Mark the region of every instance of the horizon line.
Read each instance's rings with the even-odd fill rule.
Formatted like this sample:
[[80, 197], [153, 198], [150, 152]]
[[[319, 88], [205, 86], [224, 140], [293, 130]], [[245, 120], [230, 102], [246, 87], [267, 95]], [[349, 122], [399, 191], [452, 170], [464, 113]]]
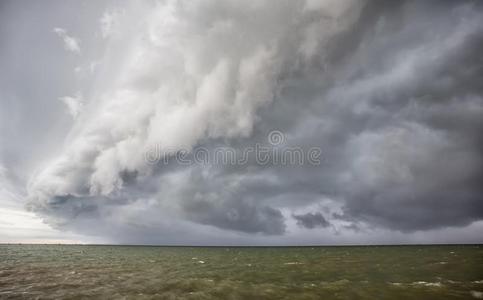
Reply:
[[482, 246], [483, 243], [412, 243], [378, 244], [318, 244], [296, 245], [198, 245], [176, 244], [115, 244], [93, 243], [30, 243], [0, 242], [0, 246], [7, 245], [43, 245], [82, 246], [103, 246], [136, 247], [166, 247], [177, 248], [175, 247], [184, 248], [304, 248], [327, 247], [380, 247], [403, 246]]

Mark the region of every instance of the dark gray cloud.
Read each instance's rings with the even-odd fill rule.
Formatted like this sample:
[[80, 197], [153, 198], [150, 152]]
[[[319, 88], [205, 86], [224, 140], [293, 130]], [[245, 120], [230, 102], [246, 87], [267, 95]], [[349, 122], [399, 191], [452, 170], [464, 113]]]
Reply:
[[[11, 115], [13, 123], [0, 122], [2, 164], [11, 168], [34, 147], [30, 139], [13, 136], [30, 128], [63, 127], [51, 138], [34, 130], [34, 141], [46, 139], [44, 149], [57, 148], [42, 165], [26, 164], [24, 169], [33, 171], [28, 182], [30, 208], [56, 227], [108, 237], [114, 241], [149, 243], [220, 243], [257, 243], [263, 240], [291, 242], [315, 240], [315, 233], [333, 230], [341, 236], [366, 236], [368, 241], [380, 241], [369, 233], [383, 230], [398, 232], [400, 241], [410, 240], [420, 232], [443, 232], [453, 227], [473, 228], [483, 217], [483, 89], [483, 4], [473, 1], [346, 1], [293, 1], [274, 6], [267, 0], [253, 5], [236, 1], [215, 2], [140, 4], [124, 3], [119, 7], [105, 5], [82, 8], [92, 13], [73, 23], [62, 20], [47, 23], [49, 45], [65, 52], [52, 29], [60, 26], [82, 41], [82, 55], [68, 55], [55, 65], [55, 82], [78, 64], [86, 70], [94, 61], [99, 71], [85, 80], [63, 82], [58, 88], [48, 79], [35, 79], [40, 66], [15, 73], [15, 79], [2, 78], [2, 95], [9, 94], [0, 105], [2, 118], [15, 97], [23, 100]], [[320, 165], [285, 166], [271, 162], [261, 165], [251, 155], [244, 165], [181, 165], [171, 159], [169, 164], [147, 165], [143, 153], [155, 146], [170, 150], [232, 147], [239, 153], [257, 143], [267, 145], [267, 134], [275, 129], [285, 133], [285, 142], [278, 147], [321, 147], [323, 160]], [[75, 95], [80, 91], [86, 103], [66, 135], [71, 122], [58, 98]], [[82, 21], [101, 17], [117, 18], [107, 26], [99, 21], [96, 38], [89, 37]], [[13, 48], [2, 48], [2, 62], [16, 53]], [[37, 108], [46, 104], [46, 112], [30, 120]], [[46, 48], [36, 55], [52, 59]], [[14, 35], [3, 26], [2, 36]], [[31, 93], [42, 95], [36, 103]], [[20, 14], [12, 3], [11, 13]], [[58, 119], [58, 126], [46, 120]], [[47, 156], [37, 152], [35, 159]], [[306, 239], [306, 228], [313, 235]], [[58, 146], [65, 137], [65, 146]], [[12, 146], [3, 146], [6, 139]]]
[[[250, 233], [283, 234], [285, 230], [284, 218], [279, 210], [267, 206], [259, 207], [245, 204], [242, 200], [233, 201], [228, 204], [217, 204], [207, 201], [200, 201], [194, 200], [186, 204], [184, 209], [190, 219], [196, 222], [203, 224], [212, 225], [221, 228], [241, 231]], [[234, 208], [229, 205], [236, 205]]]
[[299, 215], [295, 214], [292, 215], [293, 218], [297, 220], [297, 225], [310, 229], [312, 229], [318, 227], [326, 227], [330, 226], [330, 224], [319, 211], [315, 213], [308, 213]]
[[[481, 119], [483, 104], [479, 82], [483, 76], [478, 52], [482, 50], [481, 5], [474, 3], [407, 2], [400, 5], [365, 11], [359, 20], [364, 24], [355, 24], [353, 31], [358, 38], [351, 37], [352, 48], [336, 55], [338, 64], [328, 65], [327, 74], [315, 74], [315, 80], [305, 79], [294, 83], [296, 92], [287, 90], [285, 106], [273, 104], [277, 118], [274, 123], [294, 137], [294, 143], [317, 144], [324, 150], [325, 161], [317, 171], [272, 170], [282, 180], [279, 189], [297, 191], [297, 187], [306, 186], [301, 195], [313, 195], [313, 202], [322, 196], [338, 199], [344, 204], [343, 209], [347, 221], [362, 221], [379, 226], [405, 231], [425, 230], [450, 226], [465, 226], [482, 218], [482, 182]], [[319, 89], [321, 81], [325, 81], [326, 88]], [[373, 24], [367, 24], [367, 18], [373, 19]], [[428, 10], [432, 11], [431, 17], [426, 14]], [[305, 101], [302, 107], [298, 101]]]

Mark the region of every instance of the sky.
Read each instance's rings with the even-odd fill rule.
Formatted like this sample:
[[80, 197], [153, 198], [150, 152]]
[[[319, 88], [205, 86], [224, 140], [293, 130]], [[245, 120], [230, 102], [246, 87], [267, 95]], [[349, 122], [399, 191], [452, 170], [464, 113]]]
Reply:
[[18, 1], [0, 1], [0, 243], [97, 243], [187, 245], [309, 245], [436, 243], [483, 243], [483, 3], [479, 1], [396, 1], [368, 0], [214, 1], [206, 0], [182, 1]]

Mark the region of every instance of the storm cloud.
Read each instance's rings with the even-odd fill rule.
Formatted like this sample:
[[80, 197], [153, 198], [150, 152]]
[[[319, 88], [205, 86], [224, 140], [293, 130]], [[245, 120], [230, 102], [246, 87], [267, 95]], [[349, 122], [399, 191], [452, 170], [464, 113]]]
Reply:
[[311, 229], [318, 227], [328, 227], [330, 224], [319, 211], [318, 213], [309, 213], [301, 215], [295, 215], [297, 214], [292, 215], [294, 219], [298, 220], [297, 221], [297, 225]]
[[[343, 241], [346, 234], [356, 241], [388, 241], [382, 232], [397, 233], [397, 242], [412, 241], [420, 232], [434, 233], [435, 238], [428, 241], [446, 242], [444, 233], [462, 229], [468, 236], [467, 242], [479, 242], [475, 232], [483, 218], [483, 30], [483, 4], [473, 1], [299, 1], [173, 1], [88, 4], [83, 19], [98, 28], [94, 29], [65, 21], [45, 26], [46, 35], [57, 33], [70, 51], [80, 54], [80, 48], [65, 39], [82, 40], [82, 55], [66, 55], [55, 63], [71, 70], [71, 79], [58, 88], [48, 82], [49, 92], [39, 98], [51, 107], [39, 122], [59, 129], [50, 136], [38, 133], [46, 141], [16, 175], [26, 188], [26, 206], [55, 228], [88, 235], [99, 235], [112, 242], [138, 243], [247, 244]], [[319, 164], [284, 165], [276, 162], [274, 153], [264, 165], [251, 156], [242, 164], [203, 163], [185, 165], [175, 161], [175, 154], [181, 150], [192, 154], [201, 148], [211, 152], [226, 146], [238, 154], [258, 144], [281, 150], [320, 148], [323, 157]], [[8, 108], [26, 128], [30, 126], [28, 102], [36, 100], [16, 86], [1, 84], [3, 100], [10, 94], [23, 99], [25, 107], [9, 108], [10, 100], [0, 104], [1, 164], [12, 170], [27, 152], [13, 149], [36, 147], [25, 137], [14, 135], [16, 128], [8, 124]], [[276, 145], [266, 137], [275, 130], [283, 134], [283, 141]], [[147, 155], [154, 149], [162, 155], [160, 161], [147, 161]], [[0, 48], [0, 61], [7, 61], [11, 52]], [[40, 85], [37, 79], [29, 78], [24, 85]], [[0, 33], [14, 41], [13, 33], [4, 29]], [[54, 36], [51, 45], [63, 49]], [[2, 5], [16, 12], [14, 3]]]

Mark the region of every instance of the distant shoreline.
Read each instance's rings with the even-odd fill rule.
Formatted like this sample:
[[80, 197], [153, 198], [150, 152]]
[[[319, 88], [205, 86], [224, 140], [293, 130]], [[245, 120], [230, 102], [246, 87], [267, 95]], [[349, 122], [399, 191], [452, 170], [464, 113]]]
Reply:
[[121, 247], [149, 247], [172, 248], [313, 248], [336, 247], [422, 247], [420, 246], [427, 247], [435, 246], [439, 247], [444, 246], [483, 246], [483, 243], [469, 243], [459, 244], [455, 243], [441, 244], [364, 244], [330, 245], [164, 245], [142, 244], [84, 244], [40, 243], [0, 243], [0, 246], [8, 245], [29, 246], [37, 246], [41, 245], [46, 246], [78, 246]]

